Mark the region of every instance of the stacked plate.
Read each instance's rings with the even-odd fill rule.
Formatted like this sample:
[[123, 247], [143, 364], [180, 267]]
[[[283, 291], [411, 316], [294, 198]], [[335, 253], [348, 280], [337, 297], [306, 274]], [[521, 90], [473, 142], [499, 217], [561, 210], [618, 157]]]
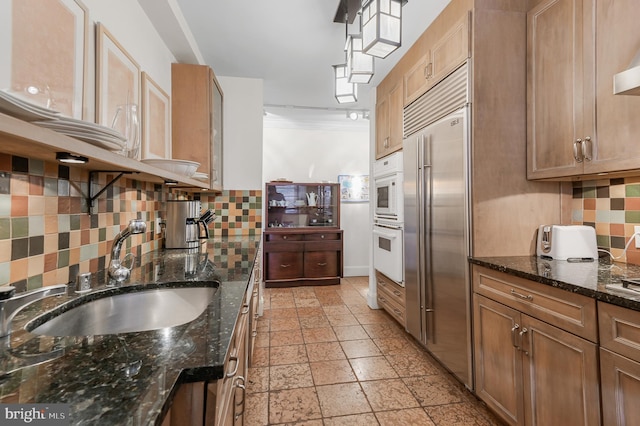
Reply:
[[89, 122], [68, 117], [60, 116], [56, 121], [37, 121], [33, 123], [39, 126], [53, 130], [57, 132], [89, 143], [113, 151], [120, 151], [126, 146], [126, 139], [122, 134], [115, 130], [105, 126]]
[[0, 90], [0, 112], [7, 114], [19, 119], [26, 121], [51, 120], [56, 120], [60, 117], [60, 113], [56, 111], [37, 105], [17, 97], [5, 91]]

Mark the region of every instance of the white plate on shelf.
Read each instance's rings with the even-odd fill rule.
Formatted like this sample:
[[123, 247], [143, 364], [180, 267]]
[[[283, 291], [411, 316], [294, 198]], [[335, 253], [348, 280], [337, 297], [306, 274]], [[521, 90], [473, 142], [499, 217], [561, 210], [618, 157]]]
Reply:
[[34, 123], [34, 124], [54, 130], [65, 131], [84, 132], [97, 135], [108, 135], [114, 138], [126, 141], [125, 137], [121, 133], [114, 129], [104, 126], [86, 121], [78, 120], [67, 117], [62, 117], [58, 120], [54, 121], [39, 121]]
[[124, 142], [119, 139], [112, 137], [108, 135], [94, 135], [79, 131], [62, 130], [57, 132], [73, 138], [78, 139], [99, 147], [114, 151], [121, 151], [124, 147]]
[[208, 180], [209, 178], [209, 174], [202, 172], [195, 172], [192, 177], [193, 178], [199, 180]]
[[56, 111], [49, 109], [40, 106], [21, 99], [5, 91], [0, 90], [0, 112], [2, 112], [25, 121], [52, 120], [56, 120], [60, 118], [60, 113]]

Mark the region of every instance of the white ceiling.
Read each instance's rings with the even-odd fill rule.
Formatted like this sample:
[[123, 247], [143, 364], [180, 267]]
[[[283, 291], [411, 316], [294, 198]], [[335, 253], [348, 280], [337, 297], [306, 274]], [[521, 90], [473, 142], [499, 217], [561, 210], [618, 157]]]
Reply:
[[[263, 79], [265, 110], [279, 117], [301, 117], [305, 120], [328, 114], [346, 121], [346, 110], [367, 111], [371, 108], [372, 91], [450, 0], [409, 0], [403, 8], [402, 47], [384, 59], [375, 58], [375, 75], [370, 84], [358, 86], [358, 102], [350, 104], [338, 104], [333, 95], [333, 65], [345, 62], [344, 50], [346, 26], [333, 21], [340, 0], [175, 0], [191, 33], [204, 62], [212, 67], [217, 75]], [[357, 33], [359, 20], [349, 27], [349, 33]]]

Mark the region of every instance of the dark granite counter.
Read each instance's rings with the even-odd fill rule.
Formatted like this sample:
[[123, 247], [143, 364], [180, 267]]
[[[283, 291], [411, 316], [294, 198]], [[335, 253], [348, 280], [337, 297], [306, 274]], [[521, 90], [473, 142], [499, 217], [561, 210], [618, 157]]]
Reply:
[[602, 259], [597, 262], [574, 263], [563, 261], [542, 259], [535, 256], [514, 256], [512, 257], [492, 257], [470, 258], [471, 263], [561, 289], [594, 298], [601, 301], [640, 311], [640, 287], [626, 289], [622, 287], [622, 279], [629, 278], [640, 278], [640, 266], [620, 263], [611, 263]]
[[[50, 297], [26, 306], [14, 319], [11, 336], [0, 350], [0, 403], [70, 403], [70, 417], [72, 425], [137, 425], [160, 424], [180, 383], [213, 380], [223, 376], [223, 364], [248, 284], [259, 242], [259, 237], [212, 238], [197, 254], [184, 250], [164, 250], [143, 255], [137, 262], [130, 279], [118, 287], [106, 287], [104, 273], [93, 277], [95, 289], [87, 294], [77, 295], [72, 290], [66, 295]], [[37, 336], [23, 329], [28, 321], [66, 302], [74, 303], [82, 298], [90, 300], [100, 292], [116, 294], [170, 286], [178, 287], [186, 285], [212, 286], [217, 288], [211, 302], [200, 316], [188, 323], [159, 330], [112, 335], [63, 337]]]

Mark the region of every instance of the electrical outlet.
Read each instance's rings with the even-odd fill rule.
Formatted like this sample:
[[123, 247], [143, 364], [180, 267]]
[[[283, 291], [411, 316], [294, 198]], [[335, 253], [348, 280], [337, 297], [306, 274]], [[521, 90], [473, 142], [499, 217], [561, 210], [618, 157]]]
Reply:
[[636, 225], [635, 227], [634, 225], [634, 230], [635, 246], [636, 248], [640, 248], [640, 226]]
[[156, 234], [160, 234], [161, 232], [161, 226], [162, 220], [160, 217], [156, 217], [155, 220], [155, 232]]

